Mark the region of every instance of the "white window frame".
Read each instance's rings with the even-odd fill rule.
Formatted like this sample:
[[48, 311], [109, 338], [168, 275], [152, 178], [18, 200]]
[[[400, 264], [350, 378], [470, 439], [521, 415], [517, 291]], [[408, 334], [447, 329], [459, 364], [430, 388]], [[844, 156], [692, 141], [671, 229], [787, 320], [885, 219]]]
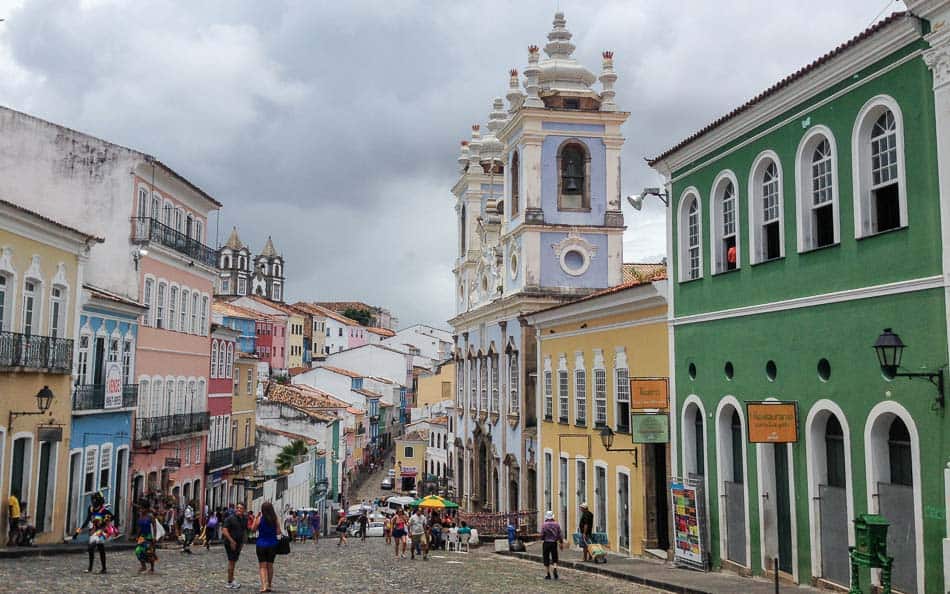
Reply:
[[895, 118], [897, 150], [897, 175], [900, 223], [899, 229], [908, 226], [907, 190], [905, 155], [904, 120], [899, 104], [892, 97], [885, 95], [878, 95], [866, 102], [856, 118], [852, 133], [852, 176], [855, 238], [867, 237], [879, 233], [872, 229], [870, 135], [876, 121], [885, 109], [890, 110]]
[[[602, 366], [598, 366], [594, 368], [594, 384], [593, 388], [594, 396], [594, 413], [593, 418], [595, 427], [602, 427], [607, 425], [608, 414], [607, 391], [607, 381], [606, 368]], [[603, 410], [603, 417], [601, 418], [600, 411]]]
[[834, 237], [832, 245], [840, 244], [840, 213], [838, 161], [836, 140], [831, 130], [825, 125], [817, 125], [810, 128], [800, 141], [796, 154], [796, 214], [797, 248], [800, 253], [818, 249], [814, 232], [813, 167], [813, 155], [817, 147], [823, 140], [828, 142], [830, 150], [830, 167], [831, 183], [830, 187]]
[[573, 379], [574, 381], [574, 393], [573, 406], [574, 424], [580, 426], [586, 426], [589, 418], [587, 402], [588, 390], [587, 375], [583, 351], [576, 351], [575, 356]]
[[569, 422], [570, 408], [570, 378], [565, 354], [561, 354], [559, 358], [558, 377], [558, 422]]
[[198, 334], [198, 326], [199, 294], [196, 290], [192, 292], [191, 313], [191, 319], [190, 334]]
[[544, 374], [543, 378], [544, 384], [544, 416], [545, 420], [553, 421], [553, 375], [551, 367], [551, 361], [550, 357], [546, 357], [544, 361]]
[[166, 329], [172, 331], [176, 329], [178, 320], [176, 318], [178, 310], [178, 302], [180, 290], [179, 286], [176, 284], [170, 284], [169, 289], [168, 312], [168, 321], [166, 325]]
[[[66, 310], [68, 291], [67, 287], [55, 283], [50, 287], [49, 310], [49, 336], [56, 338], [61, 338], [67, 334], [66, 329], [67, 310]], [[54, 294], [58, 291], [59, 295]]]
[[[732, 271], [727, 268], [727, 254], [722, 243], [729, 237], [733, 237], [736, 250], [736, 258], [735, 269], [739, 269], [741, 264], [741, 255], [740, 214], [739, 185], [735, 173], [730, 170], [724, 170], [717, 175], [711, 187], [710, 193], [711, 199], [710, 234], [711, 241], [710, 252], [712, 259], [712, 274], [718, 274]], [[732, 204], [732, 233], [725, 234], [724, 205], [725, 190], [730, 182], [732, 184], [733, 194], [731, 198]]]
[[209, 299], [207, 295], [202, 295], [201, 300], [200, 327], [200, 332], [199, 332], [202, 336], [207, 335], [207, 323], [208, 313]]
[[165, 313], [166, 315], [165, 303], [167, 287], [167, 282], [160, 280], [157, 285], [156, 300], [156, 314], [154, 319], [156, 328], [165, 329]]
[[213, 339], [211, 348], [210, 373], [210, 378], [218, 378], [219, 345], [219, 341]]
[[153, 311], [155, 284], [155, 279], [150, 276], [145, 276], [143, 283], [143, 305], [147, 311], [143, 314], [142, 321], [142, 325], [147, 326], [152, 326]]
[[500, 381], [499, 358], [498, 354], [492, 354], [489, 358], [491, 363], [490, 376], [490, 388], [491, 392], [490, 401], [490, 412], [498, 414], [500, 407]]
[[151, 394], [149, 390], [151, 389], [151, 380], [147, 377], [143, 376], [138, 378], [139, 390], [139, 398], [137, 410], [137, 416], [141, 418], [147, 417], [150, 409], [149, 406], [151, 399]]
[[509, 405], [509, 412], [517, 415], [520, 411], [520, 363], [518, 351], [511, 351], [508, 355], [508, 371]]
[[184, 332], [188, 332], [188, 305], [190, 301], [190, 290], [186, 287], [181, 287], [181, 309], [179, 314], [180, 316], [179, 331]]
[[89, 358], [93, 337], [85, 328], [81, 333], [78, 341], [77, 364], [76, 370], [77, 376], [76, 380], [79, 385], [85, 385], [89, 384]]
[[[679, 282], [686, 282], [703, 278], [703, 240], [702, 236], [703, 230], [702, 220], [703, 216], [702, 200], [698, 191], [695, 187], [689, 187], [682, 193], [679, 203], [679, 212], [677, 217], [679, 238], [678, 242], [679, 246], [678, 254], [679, 258]], [[698, 250], [698, 270], [694, 277], [690, 263], [690, 248], [689, 215], [690, 205], [695, 200], [697, 208], [698, 218], [697, 230], [698, 236], [696, 246]]]
[[[43, 284], [42, 280], [32, 276], [25, 276], [23, 285], [21, 315], [21, 333], [33, 335], [42, 335], [42, 306]], [[30, 318], [30, 331], [27, 333], [27, 308], [28, 296], [32, 298], [32, 305], [29, 310]], [[33, 287], [28, 293], [27, 286], [29, 283]]]
[[778, 179], [778, 191], [777, 196], [779, 240], [779, 255], [775, 259], [785, 258], [785, 225], [784, 192], [785, 178], [781, 161], [774, 150], [764, 150], [756, 157], [751, 168], [748, 183], [747, 197], [750, 224], [749, 243], [751, 264], [756, 264], [768, 261], [765, 256], [765, 250], [762, 242], [764, 237], [763, 229], [765, 224], [763, 212], [763, 195], [762, 188], [765, 171], [770, 161], [775, 163]]

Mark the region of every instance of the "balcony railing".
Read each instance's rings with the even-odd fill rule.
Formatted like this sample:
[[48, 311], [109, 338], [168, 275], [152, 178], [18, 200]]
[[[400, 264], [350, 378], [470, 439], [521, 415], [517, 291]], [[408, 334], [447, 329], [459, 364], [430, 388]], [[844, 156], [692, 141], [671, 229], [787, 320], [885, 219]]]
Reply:
[[213, 249], [179, 231], [162, 223], [157, 219], [145, 217], [133, 217], [132, 222], [132, 241], [137, 242], [154, 242], [174, 250], [207, 266], [213, 268], [217, 267], [217, 252]]
[[223, 449], [212, 450], [207, 457], [206, 465], [206, 469], [208, 472], [219, 469], [225, 468], [231, 466], [233, 462], [233, 448], [221, 448]]
[[233, 463], [234, 466], [241, 466], [247, 464], [254, 463], [256, 460], [256, 446], [250, 446], [242, 449], [234, 450]]
[[[75, 411], [79, 411], [105, 409], [105, 385], [81, 385], [74, 387], [73, 395], [72, 408]], [[127, 384], [123, 385], [121, 405], [122, 408], [133, 408], [137, 406], [138, 402], [138, 384]]]
[[136, 420], [136, 427], [135, 436], [136, 446], [140, 446], [145, 442], [151, 442], [169, 436], [186, 434], [209, 429], [209, 413], [205, 412], [192, 413], [140, 418]]
[[31, 369], [46, 370], [51, 373], [71, 373], [73, 346], [73, 340], [69, 339], [9, 332], [0, 332], [0, 368], [18, 367]]

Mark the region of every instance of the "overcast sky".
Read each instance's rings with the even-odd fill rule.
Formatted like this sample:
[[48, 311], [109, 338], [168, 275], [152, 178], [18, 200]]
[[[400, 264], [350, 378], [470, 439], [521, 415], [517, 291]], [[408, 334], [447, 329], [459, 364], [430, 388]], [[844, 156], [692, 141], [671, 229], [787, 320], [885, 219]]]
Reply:
[[[218, 238], [223, 242], [234, 224], [256, 254], [269, 233], [285, 258], [288, 300], [358, 300], [390, 308], [403, 324], [426, 322], [441, 326], [454, 312], [452, 266], [457, 244], [451, 188], [457, 177], [458, 142], [469, 135], [471, 123], [487, 121], [492, 98], [506, 94], [508, 68], [525, 68], [528, 44], [543, 45], [555, 10], [555, 0], [431, 1], [181, 0], [0, 0], [0, 103], [153, 154], [223, 202]], [[904, 8], [884, 0], [709, 1], [655, 0], [624, 1], [560, 0], [580, 61], [598, 75], [601, 50], [615, 50], [618, 107], [632, 113], [624, 128], [623, 193], [631, 194], [660, 181], [642, 162], [868, 26], [881, 13]], [[639, 214], [626, 207], [625, 261], [655, 261], [665, 255], [665, 210], [655, 200]], [[214, 241], [217, 222], [212, 217], [208, 233]]]

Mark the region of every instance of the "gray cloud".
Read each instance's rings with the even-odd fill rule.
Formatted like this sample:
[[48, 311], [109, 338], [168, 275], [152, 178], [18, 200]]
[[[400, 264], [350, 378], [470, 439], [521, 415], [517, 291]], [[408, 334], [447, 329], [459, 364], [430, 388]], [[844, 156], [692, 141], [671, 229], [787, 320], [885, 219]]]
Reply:
[[[222, 240], [234, 224], [254, 250], [271, 234], [286, 257], [290, 299], [357, 299], [390, 307], [405, 323], [420, 321], [440, 324], [452, 314], [452, 265], [455, 252], [455, 221], [450, 189], [456, 178], [457, 140], [467, 137], [470, 123], [486, 120], [492, 97], [505, 95], [509, 67], [523, 68], [529, 43], [543, 43], [553, 14], [551, 3], [496, 0], [474, 3], [423, 1], [307, 2], [291, 1], [130, 2], [123, 0], [0, 0], [5, 23], [0, 26], [0, 103], [160, 156], [226, 205], [219, 218]], [[596, 72], [601, 50], [614, 49], [618, 71], [617, 102], [632, 114], [625, 128], [623, 188], [627, 195], [660, 181], [643, 161], [863, 29], [876, 14], [863, 0], [782, 2], [646, 2], [562, 0], [580, 60]], [[665, 254], [665, 211], [656, 201], [640, 212], [628, 211], [624, 254], [628, 260], [654, 260]]]

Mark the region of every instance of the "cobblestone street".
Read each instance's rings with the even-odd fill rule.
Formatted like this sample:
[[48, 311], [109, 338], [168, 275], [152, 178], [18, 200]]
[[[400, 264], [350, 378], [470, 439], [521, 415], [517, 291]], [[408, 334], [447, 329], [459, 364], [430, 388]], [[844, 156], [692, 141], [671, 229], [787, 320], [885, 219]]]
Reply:
[[[291, 556], [277, 558], [274, 585], [275, 592], [541, 592], [582, 592], [655, 593], [660, 591], [613, 579], [562, 569], [559, 582], [545, 581], [541, 564], [495, 555], [487, 545], [466, 555], [440, 551], [427, 561], [395, 560], [381, 537], [362, 543], [354, 540], [339, 550], [333, 540], [295, 545]], [[0, 560], [0, 574], [5, 582], [0, 587], [4, 592], [43, 593], [49, 592], [90, 593], [121, 592], [161, 592], [165, 593], [225, 591], [226, 564], [222, 547], [212, 547], [211, 552], [196, 548], [193, 555], [187, 557], [176, 550], [162, 550], [155, 575], [137, 574], [138, 565], [131, 551], [110, 552], [107, 561], [110, 573], [104, 576], [84, 573], [86, 555], [62, 555], [53, 557]], [[258, 592], [256, 559], [252, 543], [246, 547], [237, 566], [236, 578], [242, 585], [240, 592]]]

